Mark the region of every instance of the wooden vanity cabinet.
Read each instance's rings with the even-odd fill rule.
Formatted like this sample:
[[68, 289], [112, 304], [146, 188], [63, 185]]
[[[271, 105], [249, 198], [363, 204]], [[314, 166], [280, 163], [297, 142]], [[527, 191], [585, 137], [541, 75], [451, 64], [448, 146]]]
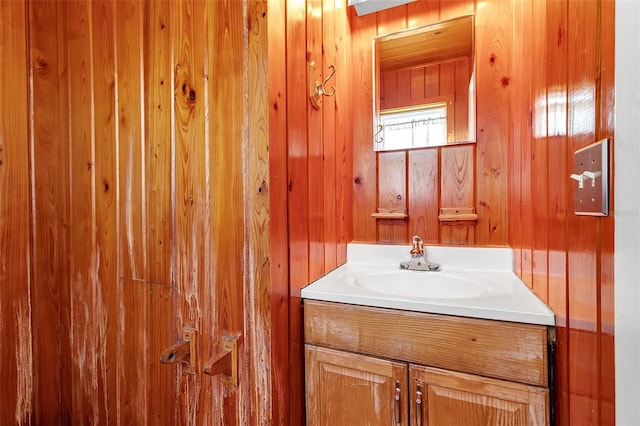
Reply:
[[431, 426], [516, 425], [539, 426], [549, 424], [548, 349], [548, 330], [545, 326], [466, 318], [308, 300], [304, 301], [307, 422], [310, 426], [345, 425], [392, 425]]

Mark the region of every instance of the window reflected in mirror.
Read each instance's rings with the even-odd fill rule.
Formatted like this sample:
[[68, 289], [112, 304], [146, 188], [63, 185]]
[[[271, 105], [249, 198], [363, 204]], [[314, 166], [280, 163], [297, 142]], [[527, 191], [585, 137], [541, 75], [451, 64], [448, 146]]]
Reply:
[[379, 129], [381, 130], [379, 137], [376, 141], [378, 150], [388, 150], [407, 149], [419, 147], [443, 145], [447, 143], [448, 134], [447, 117], [447, 103], [437, 102], [412, 108], [391, 109], [381, 112]]
[[427, 26], [407, 30], [374, 38], [374, 149], [378, 151], [416, 148], [475, 142], [475, 82], [474, 29], [473, 16], [469, 15]]

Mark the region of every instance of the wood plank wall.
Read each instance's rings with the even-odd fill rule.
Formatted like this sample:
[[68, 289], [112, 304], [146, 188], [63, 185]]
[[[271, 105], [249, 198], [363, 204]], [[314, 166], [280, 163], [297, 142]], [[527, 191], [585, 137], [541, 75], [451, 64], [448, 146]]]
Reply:
[[509, 146], [511, 179], [510, 184], [509, 244], [515, 249], [517, 272], [540, 298], [546, 301], [556, 313], [558, 342], [556, 348], [556, 425], [586, 424], [615, 425], [614, 404], [613, 242], [614, 234], [614, 216], [602, 218], [575, 216], [573, 206], [574, 183], [567, 177], [572, 173], [574, 151], [603, 138], [610, 138], [610, 170], [613, 170], [614, 128], [614, 33], [614, 2], [606, 0], [587, 2], [575, 0], [557, 0], [544, 2], [521, 0], [514, 3], [513, 39], [514, 43], [511, 107], [514, 127]]
[[[14, 353], [0, 365], [1, 381], [0, 424], [265, 424], [271, 419], [269, 268], [269, 194], [266, 1], [85, 1], [0, 3], [0, 62], [2, 97], [0, 104], [0, 334], [1, 347]], [[202, 364], [218, 352], [223, 334], [239, 338], [239, 385], [234, 387], [202, 374]], [[184, 326], [197, 328], [199, 360], [195, 375], [183, 373], [180, 365], [161, 365], [159, 352], [178, 341]]]
[[[33, 335], [32, 318], [33, 310], [30, 295], [32, 281], [30, 223], [29, 168], [28, 101], [28, 91], [26, 15], [26, 5], [22, 2], [0, 2], [0, 98], [0, 347], [4, 354], [0, 367], [0, 424], [28, 425], [35, 421], [33, 414], [33, 398], [37, 383], [34, 378], [36, 368], [31, 340]], [[56, 346], [48, 349], [55, 354]]]
[[[569, 179], [575, 150], [607, 136], [613, 142], [614, 101], [614, 5], [613, 1], [556, 0], [544, 2], [525, 0], [513, 1], [493, 0], [482, 3], [422, 1], [359, 18], [350, 11], [353, 69], [354, 167], [353, 213], [354, 240], [401, 242], [418, 232], [431, 243], [446, 243], [512, 246], [518, 275], [557, 313], [558, 331], [555, 364], [555, 424], [614, 424], [613, 218], [577, 217], [572, 212], [573, 183]], [[371, 149], [370, 42], [375, 35], [464, 13], [476, 12], [477, 92], [477, 145], [374, 154]], [[479, 215], [478, 225], [467, 230], [438, 226], [437, 209], [449, 206], [475, 206]], [[407, 208], [409, 215], [407, 223], [377, 223], [369, 215], [385, 202], [395, 208]]]
[[[353, 206], [354, 240], [370, 242], [405, 243], [416, 233], [429, 243], [493, 245], [507, 245], [507, 210], [508, 162], [506, 141], [509, 132], [508, 109], [511, 34], [510, 27], [509, 2], [499, 0], [484, 2], [482, 8], [478, 8], [473, 0], [450, 1], [420, 0], [410, 4], [359, 17], [352, 9], [349, 13], [352, 42], [352, 75], [354, 167]], [[373, 153], [371, 86], [372, 80], [371, 40], [374, 36], [453, 18], [472, 13], [476, 14], [477, 144], [420, 149], [403, 152]], [[441, 208], [466, 208], [475, 208], [479, 216], [477, 224], [440, 224], [438, 217]], [[376, 220], [370, 216], [380, 208], [408, 211], [408, 220]]]
[[[285, 346], [273, 355], [273, 382], [274, 404], [273, 424], [304, 424], [304, 366], [302, 330], [301, 288], [346, 261], [346, 244], [352, 240], [351, 173], [351, 103], [349, 57], [350, 34], [348, 28], [346, 3], [331, 0], [275, 1], [269, 0], [269, 73], [271, 200], [272, 233], [271, 238], [273, 341]], [[335, 66], [335, 74], [326, 85], [328, 92], [335, 85], [335, 96], [323, 97], [318, 111], [312, 107], [309, 98], [309, 80], [322, 80], [328, 76], [330, 64]], [[310, 62], [316, 63], [315, 70], [310, 71]]]

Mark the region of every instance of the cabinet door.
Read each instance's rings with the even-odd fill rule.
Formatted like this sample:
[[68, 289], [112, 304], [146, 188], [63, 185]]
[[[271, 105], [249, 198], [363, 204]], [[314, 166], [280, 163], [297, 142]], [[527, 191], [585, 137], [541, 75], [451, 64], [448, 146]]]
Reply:
[[548, 424], [548, 407], [549, 393], [547, 389], [511, 382], [433, 368], [411, 365], [410, 370], [411, 426], [451, 426], [498, 425], [509, 426], [516, 425], [539, 426]]
[[307, 426], [390, 426], [408, 426], [408, 365], [403, 363], [309, 345], [305, 345]]

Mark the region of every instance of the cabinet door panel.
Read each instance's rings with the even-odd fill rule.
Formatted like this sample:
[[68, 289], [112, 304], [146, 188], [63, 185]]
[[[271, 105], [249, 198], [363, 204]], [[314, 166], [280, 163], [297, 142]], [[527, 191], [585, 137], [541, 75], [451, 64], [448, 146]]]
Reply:
[[[408, 402], [407, 387], [408, 369], [407, 364], [309, 345], [305, 346], [306, 378], [307, 426], [331, 426], [340, 425], [367, 426], [408, 425]], [[395, 402], [395, 395], [399, 394], [399, 401]], [[401, 422], [396, 424], [396, 416]]]
[[[483, 425], [526, 426], [548, 425], [548, 415], [546, 410], [549, 394], [547, 389], [450, 371], [412, 365], [410, 369], [410, 390], [412, 402], [411, 408], [412, 412], [411, 425], [416, 426], [430, 425], [435, 426]], [[422, 390], [421, 404], [415, 403], [419, 386]]]

